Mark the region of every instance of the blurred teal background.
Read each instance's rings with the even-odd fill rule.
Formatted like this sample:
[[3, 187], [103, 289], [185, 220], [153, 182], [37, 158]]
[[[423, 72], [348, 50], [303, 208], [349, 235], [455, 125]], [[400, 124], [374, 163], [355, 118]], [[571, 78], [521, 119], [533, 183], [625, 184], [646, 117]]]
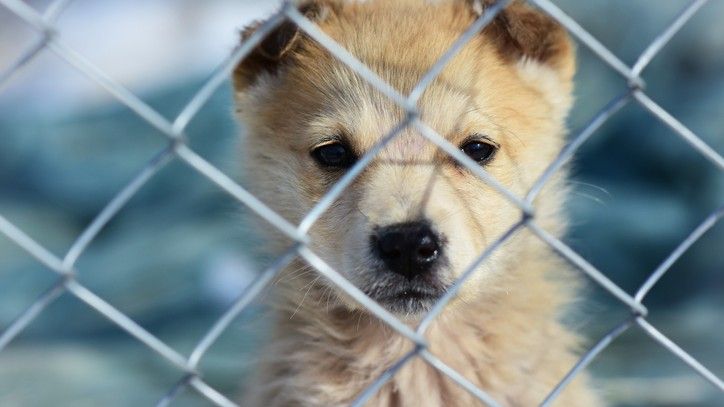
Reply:
[[[254, 254], [262, 242], [243, 224], [244, 207], [182, 163], [172, 162], [149, 182], [107, 226], [78, 261], [79, 281], [183, 354], [187, 353], [241, 290], [270, 260]], [[164, 136], [50, 52], [45, 50], [0, 90], [0, 213], [56, 254], [62, 256], [97, 213], [166, 143]], [[629, 293], [633, 293], [657, 265], [711, 212], [724, 203], [724, 175], [671, 131], [633, 103], [604, 125], [578, 153], [573, 169], [573, 194], [569, 207], [572, 228], [565, 241]], [[274, 2], [243, 0], [135, 0], [98, 2], [76, 0], [59, 18], [62, 39], [169, 119], [175, 117], [236, 43], [238, 29], [273, 10]], [[152, 406], [181, 376], [175, 368], [70, 295], [63, 295], [0, 354], [0, 406]], [[721, 154], [724, 148], [724, 2], [715, 0], [706, 5], [644, 71], [648, 94]], [[718, 224], [697, 243], [654, 288], [645, 302], [651, 312], [650, 322], [720, 376], [724, 376], [724, 225]], [[638, 329], [631, 329], [589, 367], [614, 406], [722, 406], [724, 396]], [[555, 2], [629, 64], [688, 1], [682, 0], [595, 1], [562, 0]], [[231, 397], [238, 392], [266, 325], [264, 310], [255, 304], [231, 325], [200, 365], [207, 382]], [[56, 276], [7, 239], [0, 236], [0, 330], [5, 327], [54, 282]], [[232, 119], [232, 100], [228, 84], [222, 87], [189, 126], [190, 147], [229, 175], [238, 174], [235, 139], [239, 131]], [[580, 44], [575, 106], [569, 128], [578, 130], [609, 100], [624, 90], [626, 82]], [[592, 284], [582, 295], [578, 311], [568, 319], [573, 326], [590, 337], [590, 343], [628, 315], [628, 310]], [[0, 5], [0, 73], [37, 39], [37, 34]], [[191, 406], [208, 404], [188, 391], [174, 405]], [[41, 11], [48, 1], [29, 1]]]

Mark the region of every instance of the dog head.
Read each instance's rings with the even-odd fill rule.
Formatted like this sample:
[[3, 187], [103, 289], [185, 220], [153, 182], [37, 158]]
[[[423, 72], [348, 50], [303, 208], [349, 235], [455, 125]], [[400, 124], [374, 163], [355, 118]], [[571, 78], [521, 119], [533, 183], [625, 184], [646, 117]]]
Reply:
[[[397, 128], [397, 132], [310, 229], [311, 249], [368, 295], [395, 313], [415, 316], [429, 308], [492, 242], [522, 218], [520, 209], [421, 134], [420, 127], [409, 125], [415, 118], [292, 23], [287, 20], [277, 27], [235, 68], [234, 79], [238, 118], [247, 128], [243, 151], [249, 186], [255, 194], [291, 222], [299, 222], [349, 169]], [[574, 58], [571, 44], [563, 29], [539, 11], [515, 1], [457, 52], [419, 97], [417, 118], [459, 149], [513, 193], [521, 198], [553, 159], [563, 143], [565, 117], [570, 106]], [[407, 95], [492, 2], [476, 1], [371, 0], [363, 2], [316, 0], [302, 3], [299, 10], [325, 33], [401, 94]], [[453, 304], [481, 298], [495, 290], [509, 290], [512, 283], [505, 275], [525, 244], [504, 244], [471, 275]], [[560, 196], [553, 187], [539, 196], [535, 206], [542, 219], [554, 219]], [[292, 277], [292, 292], [302, 292], [313, 286], [327, 287], [326, 282]], [[342, 291], [331, 288], [328, 300], [353, 310], [356, 306]], [[244, 31], [244, 38], [254, 34], [258, 24]], [[281, 249], [283, 240], [275, 233], [272, 240]]]

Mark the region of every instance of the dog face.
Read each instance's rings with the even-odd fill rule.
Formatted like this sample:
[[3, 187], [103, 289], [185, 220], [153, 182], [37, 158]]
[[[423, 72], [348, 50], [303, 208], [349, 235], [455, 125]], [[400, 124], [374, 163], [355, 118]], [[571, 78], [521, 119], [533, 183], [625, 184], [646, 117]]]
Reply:
[[[520, 209], [427, 139], [413, 126], [400, 126], [410, 115], [293, 25], [285, 22], [237, 67], [234, 76], [238, 115], [247, 130], [242, 152], [251, 191], [289, 220], [298, 223], [346, 171], [396, 129], [397, 133], [310, 230], [311, 249], [364, 292], [396, 314], [417, 317], [431, 306], [488, 246], [521, 218]], [[515, 2], [456, 54], [418, 100], [419, 120], [457, 147], [516, 195], [522, 197], [562, 146], [563, 120], [569, 108], [573, 62], [572, 47], [562, 29], [535, 10]], [[431, 67], [475, 20], [486, 6], [484, 2], [456, 1], [426, 2], [421, 0], [348, 2], [318, 1], [302, 4], [301, 11], [331, 37], [399, 92], [408, 95]], [[497, 290], [516, 289], [504, 271], [514, 264], [521, 243], [503, 245], [474, 272], [453, 304], [473, 300]], [[353, 310], [358, 306], [343, 293], [307, 274], [302, 278], [289, 278], [292, 294], [313, 290], [328, 294], [326, 300]], [[560, 201], [555, 190], [542, 193], [536, 205], [541, 218], [553, 218]], [[272, 241], [281, 250], [283, 239], [274, 233]]]

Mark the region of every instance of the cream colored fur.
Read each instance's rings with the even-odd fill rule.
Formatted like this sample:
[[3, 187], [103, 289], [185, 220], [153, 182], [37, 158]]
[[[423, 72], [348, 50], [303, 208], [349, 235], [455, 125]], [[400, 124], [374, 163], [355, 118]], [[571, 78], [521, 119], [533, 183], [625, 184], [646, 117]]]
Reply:
[[[404, 111], [310, 39], [299, 34], [271, 70], [264, 63], [242, 62], [235, 75], [237, 109], [240, 122], [246, 126], [242, 157], [251, 191], [291, 222], [298, 222], [341, 176], [318, 168], [309, 151], [329, 135], [345, 134], [356, 149], [364, 153], [406, 116]], [[574, 276], [550, 250], [526, 231], [519, 232], [482, 265], [426, 333], [431, 352], [505, 406], [536, 406], [577, 360], [578, 339], [558, 321], [575, 290]], [[480, 34], [455, 57], [419, 100], [421, 119], [456, 146], [471, 134], [484, 134], [500, 145], [496, 158], [484, 168], [515, 194], [522, 197], [563, 146], [565, 117], [571, 104], [573, 51], [562, 30], [550, 39], [550, 49], [538, 49], [524, 27], [510, 30], [520, 48], [510, 49], [494, 30]], [[310, 230], [311, 249], [360, 288], [375, 281], [370, 271], [369, 236], [375, 226], [427, 217], [446, 238], [449, 266], [440, 277], [450, 284], [493, 241], [521, 218], [520, 210], [409, 127], [383, 151]], [[261, 351], [257, 378], [244, 393], [243, 406], [340, 406], [349, 404], [375, 379], [413, 347], [411, 342], [399, 336], [299, 260], [282, 272], [269, 299], [276, 324], [267, 347]], [[373, 0], [352, 3], [319, 0], [312, 3], [325, 10], [312, 16], [320, 28], [402, 93], [407, 95], [430, 67], [475, 19], [483, 2], [403, 0]], [[479, 404], [471, 395], [419, 358], [405, 365], [370, 401], [370, 406], [469, 406]], [[566, 225], [559, 213], [566, 193], [560, 173], [536, 200], [536, 222], [555, 235], [563, 234]], [[574, 381], [558, 399], [558, 406], [599, 406], [599, 402], [582, 377]], [[265, 223], [259, 224], [269, 232], [269, 252], [280, 253], [292, 243]], [[509, 9], [508, 18], [539, 24], [530, 9], [517, 3]], [[414, 328], [422, 315], [397, 315]]]

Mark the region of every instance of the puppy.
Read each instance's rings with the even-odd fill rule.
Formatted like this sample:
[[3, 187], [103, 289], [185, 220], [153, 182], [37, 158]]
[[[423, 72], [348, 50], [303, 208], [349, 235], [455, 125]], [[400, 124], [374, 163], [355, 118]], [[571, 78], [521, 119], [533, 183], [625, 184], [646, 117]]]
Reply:
[[[309, 231], [310, 249], [375, 301], [413, 327], [485, 248], [521, 219], [520, 209], [412, 128], [407, 127], [382, 150]], [[279, 26], [233, 71], [238, 120], [246, 127], [242, 155], [250, 191], [288, 220], [297, 224], [354, 163], [408, 116], [406, 111], [365, 81], [288, 20]], [[526, 4], [514, 1], [458, 53], [419, 98], [420, 120], [434, 129], [516, 195], [522, 198], [563, 145], [565, 118], [571, 104], [574, 52], [565, 31], [554, 21]], [[537, 406], [576, 361], [577, 338], [557, 321], [573, 290], [572, 277], [550, 249], [523, 229], [492, 253], [425, 332], [430, 352], [506, 406]], [[261, 353], [257, 381], [250, 386], [244, 406], [348, 406], [370, 383], [413, 348], [411, 341], [400, 336], [299, 259], [280, 274], [272, 298], [275, 327], [268, 347]], [[493, 1], [449, 0], [378, 0], [356, 1], [313, 0], [300, 3], [300, 12], [402, 94], [409, 94], [427, 71]], [[371, 406], [478, 406], [478, 400], [422, 359], [414, 358], [370, 399]], [[562, 175], [556, 176], [535, 200], [536, 223], [558, 236], [565, 230], [560, 211], [565, 194]], [[580, 376], [556, 400], [562, 406], [598, 406], [600, 402]], [[275, 255], [291, 247], [290, 240], [270, 229], [268, 248]], [[245, 30], [243, 37], [251, 36], [258, 24]]]

